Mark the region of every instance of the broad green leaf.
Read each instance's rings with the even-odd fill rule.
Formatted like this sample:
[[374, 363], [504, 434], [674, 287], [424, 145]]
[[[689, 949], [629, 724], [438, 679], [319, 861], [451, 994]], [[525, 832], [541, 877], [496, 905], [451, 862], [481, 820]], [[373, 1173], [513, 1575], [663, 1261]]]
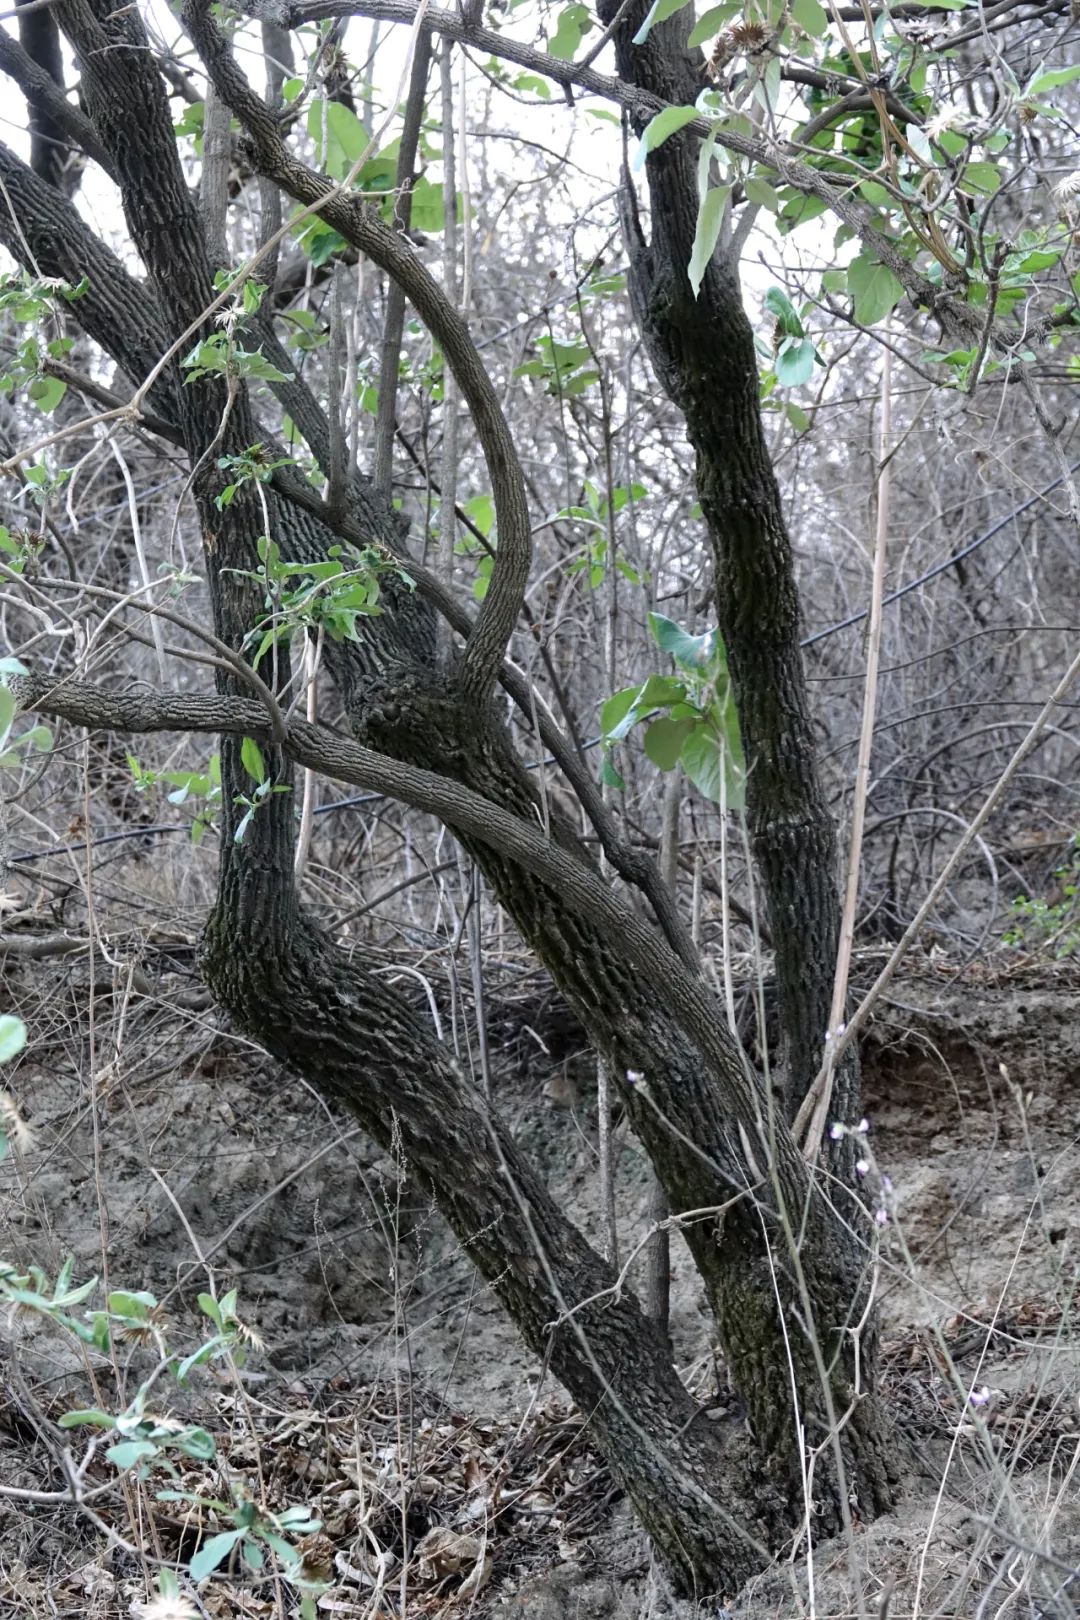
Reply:
[[778, 383], [786, 387], [796, 387], [804, 385], [812, 376], [817, 356], [813, 342], [806, 338], [785, 337], [774, 359], [774, 367]]
[[242, 742], [241, 753], [241, 760], [244, 767], [247, 772], [255, 782], [260, 784], [266, 780], [267, 774], [265, 763], [261, 750], [256, 742], [249, 737], [245, 737]]
[[307, 121], [308, 131], [315, 143], [318, 161], [333, 179], [341, 181], [362, 156], [369, 144], [369, 135], [354, 112], [344, 104], [321, 98], [310, 104]]
[[716, 657], [719, 646], [719, 637], [714, 629], [694, 637], [673, 621], [660, 614], [650, 612], [648, 617], [650, 630], [658, 646], [673, 657], [682, 666], [700, 675], [706, 672]]
[[663, 717], [656, 720], [647, 728], [644, 738], [644, 747], [647, 757], [662, 770], [667, 771], [674, 769], [679, 760], [683, 745], [695, 722], [690, 719], [673, 719], [669, 717]]
[[5, 686], [0, 686], [0, 745], [7, 740], [17, 709], [16, 701], [12, 692]]
[[482, 494], [473, 497], [465, 502], [462, 509], [484, 536], [489, 537], [494, 526], [495, 514], [493, 498], [488, 494]]
[[644, 166], [647, 156], [661, 146], [665, 141], [699, 116], [696, 106], [667, 107], [653, 117], [643, 131], [632, 161], [632, 167], [636, 172]]
[[806, 334], [802, 321], [786, 293], [778, 287], [770, 287], [766, 294], [764, 302], [765, 308], [778, 322], [785, 334], [801, 339]]
[[641, 687], [635, 685], [621, 690], [607, 699], [601, 710], [601, 731], [604, 737], [611, 740], [618, 740], [633, 723], [626, 725], [625, 730], [619, 730], [633, 709]]
[[686, 701], [686, 685], [676, 677], [661, 675], [652, 675], [640, 689], [634, 707], [644, 712], [656, 708]]
[[605, 754], [602, 760], [599, 776], [601, 784], [614, 788], [619, 791], [625, 790], [626, 785], [624, 779], [612, 764], [609, 756]]
[[967, 163], [959, 183], [962, 190], [972, 194], [986, 196], [992, 195], [999, 189], [1001, 182], [1000, 170], [996, 164], [983, 161]]
[[695, 24], [689, 36], [688, 43], [690, 47], [699, 47], [715, 37], [727, 22], [742, 13], [743, 7], [740, 3], [732, 3], [727, 3], [712, 7], [705, 11]]
[[644, 44], [655, 25], [668, 19], [689, 4], [691, 0], [654, 0], [640, 28], [633, 38], [633, 44], [638, 45]]
[[192, 1580], [199, 1581], [209, 1575], [223, 1563], [237, 1543], [246, 1533], [241, 1529], [234, 1529], [211, 1537], [201, 1546], [198, 1553], [190, 1560], [190, 1572]]
[[740, 809], [744, 803], [745, 773], [741, 766], [741, 758], [734, 757], [731, 750], [718, 736], [709, 724], [701, 723], [692, 729], [683, 745], [681, 762], [691, 780], [704, 796], [717, 803], [721, 801], [723, 791], [729, 809]]
[[538, 75], [529, 73], [520, 73], [513, 81], [513, 88], [520, 93], [526, 94], [531, 93], [546, 101], [551, 99], [552, 93], [551, 81]]
[[729, 185], [716, 186], [707, 193], [699, 207], [694, 240], [688, 270], [688, 276], [693, 294], [697, 297], [708, 266], [713, 256], [722, 226], [731, 189]]
[[110, 1461], [120, 1470], [127, 1470], [147, 1458], [157, 1455], [159, 1448], [154, 1442], [147, 1440], [130, 1440], [120, 1442], [108, 1448], [106, 1454]]
[[588, 7], [578, 2], [565, 7], [560, 14], [556, 31], [548, 43], [548, 53], [557, 59], [569, 61], [573, 59], [585, 35], [592, 26], [592, 15]]
[[1025, 97], [1035, 96], [1080, 78], [1080, 64], [1046, 71], [1039, 71], [1026, 87], [1024, 93]]
[[1051, 268], [1060, 261], [1062, 250], [1051, 250], [1035, 250], [1028, 254], [1022, 259], [1017, 267], [1020, 272], [1028, 274]]
[[142, 1320], [158, 1303], [156, 1298], [152, 1293], [141, 1291], [113, 1291], [107, 1297], [106, 1303], [108, 1309], [112, 1314], [135, 1320]]
[[12, 1015], [0, 1015], [0, 1062], [9, 1061], [20, 1054], [27, 1044], [27, 1030], [22, 1020]]
[[780, 199], [775, 188], [770, 182], [759, 176], [752, 176], [744, 182], [744, 189], [747, 199], [757, 206], [766, 208], [773, 213], [778, 212], [781, 206]]
[[803, 31], [813, 38], [820, 38], [828, 31], [828, 15], [818, 0], [791, 0], [790, 11], [794, 20]]
[[29, 385], [27, 391], [30, 398], [45, 415], [51, 414], [61, 402], [67, 391], [67, 384], [58, 378], [51, 376], [35, 377]]
[[116, 1420], [113, 1415], [99, 1409], [78, 1409], [62, 1414], [58, 1420], [58, 1426], [62, 1428], [72, 1428], [80, 1426], [92, 1426], [115, 1430]]
[[203, 1428], [195, 1427], [184, 1432], [176, 1442], [179, 1448], [184, 1454], [196, 1459], [206, 1461], [212, 1460], [216, 1454], [216, 1445], [212, 1435]]
[[903, 286], [888, 267], [866, 256], [859, 256], [848, 266], [848, 287], [854, 299], [854, 318], [859, 325], [872, 326], [886, 317], [904, 296]]

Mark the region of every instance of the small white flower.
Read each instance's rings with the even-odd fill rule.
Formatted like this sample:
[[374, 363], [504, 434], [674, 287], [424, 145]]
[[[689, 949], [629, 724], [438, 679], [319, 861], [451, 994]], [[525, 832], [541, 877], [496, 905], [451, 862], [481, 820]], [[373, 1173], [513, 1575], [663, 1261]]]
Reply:
[[861, 1158], [855, 1162], [855, 1171], [860, 1176], [865, 1176], [870, 1170], [870, 1162], [864, 1158]]
[[987, 1385], [983, 1385], [971, 1390], [968, 1399], [971, 1405], [978, 1407], [988, 1404], [991, 1398], [991, 1392]]
[[888, 1224], [889, 1219], [888, 1212], [883, 1208], [879, 1208], [875, 1214], [875, 1221], [877, 1225], [884, 1226]]
[[836, 1121], [830, 1128], [829, 1135], [831, 1140], [838, 1141], [844, 1138], [847, 1133], [847, 1128], [842, 1122]]
[[147, 1602], [133, 1606], [133, 1611], [143, 1620], [198, 1620], [199, 1610], [192, 1601], [181, 1595], [160, 1595]]
[[644, 1078], [643, 1072], [635, 1071], [627, 1071], [626, 1078], [629, 1085], [634, 1086], [640, 1085]]
[[864, 1116], [860, 1121], [858, 1125], [854, 1127], [855, 1134], [866, 1135], [869, 1130], [869, 1122]]
[[924, 126], [924, 133], [927, 139], [932, 141], [940, 138], [943, 133], [962, 130], [971, 122], [970, 115], [962, 109], [952, 104], [946, 104], [940, 108]]

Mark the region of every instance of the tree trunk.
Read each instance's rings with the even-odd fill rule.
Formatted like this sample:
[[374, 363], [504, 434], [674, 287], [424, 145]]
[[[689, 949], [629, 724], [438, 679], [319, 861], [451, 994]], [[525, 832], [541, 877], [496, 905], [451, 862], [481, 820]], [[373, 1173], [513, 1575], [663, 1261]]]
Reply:
[[[891, 1499], [886, 1434], [875, 1398], [855, 1369], [873, 1367], [873, 1323], [863, 1324], [869, 1266], [865, 1246], [812, 1184], [792, 1138], [728, 1033], [722, 1011], [652, 926], [628, 916], [623, 929], [590, 915], [513, 851], [445, 815], [618, 1074], [638, 1076], [623, 1086], [626, 1105], [677, 1213], [737, 1201], [722, 1225], [703, 1219], [686, 1228], [692, 1252], [709, 1291], [727, 1358], [769, 1473], [746, 1471], [694, 1414], [653, 1330], [625, 1295], [582, 1306], [614, 1280], [518, 1157], [508, 1136], [403, 1002], [372, 976], [353, 970], [299, 913], [291, 876], [291, 805], [286, 794], [267, 799], [239, 846], [225, 826], [219, 904], [208, 935], [207, 977], [218, 998], [265, 1046], [350, 1107], [384, 1143], [399, 1131], [462, 1239], [535, 1350], [552, 1353], [552, 1366], [596, 1425], [597, 1438], [684, 1591], [732, 1591], [803, 1512], [802, 1427], [810, 1447], [825, 1445], [846, 1416], [836, 1445], [847, 1479], [828, 1448], [815, 1469], [822, 1531], [838, 1529], [849, 1491], [869, 1516]], [[56, 11], [82, 62], [85, 104], [115, 166], [131, 231], [150, 278], [138, 326], [125, 325], [134, 287], [121, 271], [109, 289], [93, 285], [73, 311], [134, 376], [146, 369], [139, 345], [159, 346], [199, 320], [211, 296], [209, 265], [138, 16], [100, 0], [62, 0]], [[489, 700], [477, 702], [475, 686], [435, 670], [431, 614], [418, 598], [406, 597], [367, 625], [363, 645], [338, 649], [333, 666], [361, 738], [391, 756], [460, 782], [535, 831], [537, 794]], [[239, 647], [259, 605], [241, 572], [252, 567], [262, 518], [249, 492], [218, 513], [215, 459], [260, 439], [241, 385], [231, 397], [208, 381], [181, 389], [168, 373], [154, 402], [174, 413], [193, 466], [218, 635]], [[75, 215], [70, 239], [34, 222], [32, 175], [11, 190], [47, 274], [90, 235]], [[322, 556], [330, 534], [290, 505], [273, 503], [274, 536], [286, 557]], [[823, 887], [812, 840], [758, 829], [776, 864], [804, 859], [806, 884]], [[354, 505], [373, 533], [402, 544], [395, 515], [361, 482]], [[598, 882], [594, 864], [567, 824], [555, 820], [550, 837], [588, 884]], [[235, 737], [222, 746], [225, 819], [237, 820], [232, 798], [247, 786]], [[364, 209], [343, 197], [326, 214], [344, 236], [364, 245]], [[739, 696], [769, 714], [792, 699], [742, 691], [770, 665], [741, 667]], [[794, 962], [799, 912], [777, 912], [773, 926]], [[270, 176], [303, 192], [306, 171], [296, 163], [284, 174]], [[758, 608], [766, 615], [779, 578], [764, 574]], [[286, 781], [283, 757], [267, 751], [275, 780]], [[568, 1304], [582, 1312], [550, 1335]], [[785, 653], [782, 613], [774, 657]], [[95, 277], [109, 263], [95, 246]], [[0, 155], [13, 178], [21, 167]]]

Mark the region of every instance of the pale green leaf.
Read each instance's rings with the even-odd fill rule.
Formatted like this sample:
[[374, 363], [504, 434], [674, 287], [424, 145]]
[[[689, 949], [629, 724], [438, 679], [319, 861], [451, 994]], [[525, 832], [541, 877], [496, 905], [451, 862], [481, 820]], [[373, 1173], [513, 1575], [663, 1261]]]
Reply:
[[738, 3], [732, 3], [728, 2], [711, 8], [704, 12], [691, 31], [688, 41], [689, 47], [699, 47], [715, 37], [728, 22], [742, 13], [743, 7]]
[[848, 288], [854, 299], [854, 318], [860, 326], [872, 326], [886, 317], [896, 306], [905, 294], [902, 284], [888, 267], [864, 255], [854, 259], [848, 269]]
[[660, 717], [645, 730], [644, 747], [647, 757], [663, 771], [673, 770], [679, 761], [682, 748], [688, 734], [695, 722], [687, 718], [679, 719]]
[[644, 44], [651, 30], [655, 25], [668, 19], [689, 4], [691, 0], [654, 0], [640, 28], [632, 40], [635, 45]]
[[790, 9], [793, 19], [804, 32], [813, 38], [820, 38], [828, 31], [828, 15], [818, 0], [791, 0]]
[[694, 240], [688, 270], [688, 276], [693, 294], [697, 297], [708, 266], [713, 256], [723, 223], [731, 189], [730, 185], [716, 186], [709, 191], [699, 206]]
[[965, 168], [960, 181], [960, 186], [962, 190], [971, 194], [983, 196], [993, 195], [999, 188], [1001, 183], [1000, 171], [997, 165], [986, 161], [969, 162]]
[[0, 1062], [9, 1061], [20, 1054], [27, 1044], [27, 1030], [22, 1020], [12, 1015], [0, 1015]]
[[205, 1541], [190, 1562], [190, 1573], [193, 1580], [198, 1581], [210, 1574], [221, 1565], [244, 1534], [243, 1530], [233, 1529], [214, 1536]]
[[644, 166], [647, 156], [658, 148], [674, 134], [698, 117], [698, 110], [694, 105], [664, 108], [652, 118], [642, 133], [632, 161], [632, 167], [636, 172]]
[[573, 59], [585, 35], [592, 27], [592, 15], [588, 7], [578, 2], [565, 7], [560, 13], [556, 31], [548, 43], [548, 53], [557, 59], [569, 61]]

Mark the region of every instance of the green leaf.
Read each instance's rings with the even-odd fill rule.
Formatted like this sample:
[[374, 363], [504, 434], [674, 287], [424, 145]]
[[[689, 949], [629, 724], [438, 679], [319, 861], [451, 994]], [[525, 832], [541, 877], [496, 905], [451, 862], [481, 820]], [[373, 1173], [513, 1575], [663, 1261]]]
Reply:
[[632, 162], [632, 168], [639, 172], [644, 165], [647, 157], [673, 135], [700, 116], [695, 105], [665, 107], [650, 120], [641, 134]]
[[1054, 267], [1060, 261], [1062, 250], [1041, 250], [1037, 249], [1026, 255], [1020, 262], [1017, 267], [1020, 272], [1027, 274], [1033, 273]]
[[[312, 103], [309, 109], [307, 121], [308, 132], [315, 142], [318, 162], [334, 180], [342, 180], [362, 156], [370, 143], [367, 131], [354, 112], [344, 104], [320, 98]], [[325, 152], [323, 149], [325, 116]]]
[[771, 182], [759, 176], [752, 176], [744, 182], [744, 189], [747, 199], [756, 206], [763, 207], [774, 213], [778, 212], [781, 206], [779, 195]]
[[765, 308], [775, 319], [787, 335], [800, 338], [806, 334], [802, 321], [786, 293], [778, 287], [770, 287], [766, 294], [764, 302]]
[[51, 376], [40, 376], [33, 379], [27, 390], [28, 396], [45, 415], [51, 414], [61, 402], [67, 391], [67, 384], [58, 378]]
[[633, 44], [638, 45], [644, 44], [650, 32], [655, 25], [670, 18], [687, 5], [690, 0], [654, 0], [640, 28], [633, 38]]
[[713, 256], [722, 226], [731, 189], [730, 185], [722, 185], [709, 190], [699, 206], [695, 234], [688, 270], [688, 276], [693, 293], [696, 298], [708, 266]]
[[22, 1020], [12, 1015], [0, 1015], [0, 1062], [9, 1061], [20, 1054], [27, 1044], [27, 1029]]
[[108, 1448], [106, 1454], [110, 1461], [121, 1471], [129, 1469], [145, 1459], [157, 1455], [159, 1448], [154, 1442], [147, 1440], [131, 1440], [120, 1442]]
[[614, 788], [620, 791], [625, 790], [626, 784], [623, 778], [612, 764], [606, 753], [602, 760], [599, 776], [601, 784]]
[[967, 163], [960, 180], [960, 189], [975, 195], [988, 196], [992, 195], [999, 189], [1001, 182], [1000, 170], [996, 164], [983, 161]]
[[116, 1429], [116, 1420], [113, 1415], [99, 1409], [76, 1409], [63, 1414], [58, 1420], [58, 1426], [62, 1428], [72, 1428], [82, 1426], [93, 1426], [108, 1429]]
[[267, 779], [266, 765], [260, 748], [253, 739], [246, 737], [242, 741], [241, 754], [241, 761], [249, 776], [259, 785]]
[[592, 26], [592, 16], [588, 7], [578, 2], [564, 8], [560, 14], [556, 31], [548, 43], [548, 53], [559, 60], [572, 61], [583, 39]]
[[148, 1292], [113, 1291], [107, 1297], [106, 1303], [109, 1311], [114, 1315], [134, 1320], [144, 1320], [148, 1311], [153, 1309], [158, 1303], [156, 1297]]
[[888, 267], [864, 255], [854, 259], [848, 268], [848, 287], [854, 299], [854, 318], [859, 325], [872, 326], [886, 317], [900, 301], [904, 295], [902, 284]]
[[716, 630], [710, 630], [694, 637], [673, 621], [660, 614], [650, 612], [648, 616], [650, 631], [661, 650], [667, 652], [681, 665], [699, 675], [707, 672], [716, 657], [720, 643]]
[[233, 1529], [211, 1537], [200, 1548], [199, 1552], [192, 1558], [189, 1566], [191, 1577], [195, 1582], [201, 1580], [210, 1574], [222, 1564], [245, 1533], [243, 1529]]
[[744, 800], [744, 771], [730, 749], [708, 723], [701, 723], [692, 729], [683, 746], [681, 762], [692, 782], [706, 798], [719, 803], [725, 791], [728, 809], [741, 808]]
[[1025, 98], [1040, 94], [1080, 78], [1080, 65], [1074, 65], [1069, 67], [1038, 72], [1025, 88], [1024, 93]]
[[819, 0], [791, 0], [790, 9], [792, 17], [802, 30], [812, 38], [819, 38], [827, 32], [829, 24], [827, 15]]
[[817, 357], [816, 348], [810, 339], [785, 337], [775, 357], [774, 367], [778, 383], [786, 387], [796, 387], [804, 385], [812, 376]]
[[16, 700], [10, 689], [5, 686], [0, 686], [0, 746], [6, 741], [9, 735], [17, 710]]
[[644, 747], [647, 757], [663, 771], [670, 771], [677, 765], [685, 741], [695, 722], [689, 719], [673, 719], [669, 717], [663, 717], [654, 721], [645, 732]]
[[688, 45], [692, 48], [701, 46], [716, 36], [727, 22], [742, 12], [743, 8], [740, 3], [732, 3], [727, 3], [712, 7], [705, 11], [695, 24], [688, 38]]
[[600, 721], [602, 734], [606, 739], [617, 740], [629, 730], [633, 723], [624, 724], [633, 709], [641, 687], [634, 685], [621, 690], [608, 698], [602, 707]]
[[198, 1460], [211, 1461], [216, 1454], [216, 1446], [213, 1436], [203, 1428], [195, 1427], [185, 1431], [177, 1440], [178, 1448], [186, 1455]]

